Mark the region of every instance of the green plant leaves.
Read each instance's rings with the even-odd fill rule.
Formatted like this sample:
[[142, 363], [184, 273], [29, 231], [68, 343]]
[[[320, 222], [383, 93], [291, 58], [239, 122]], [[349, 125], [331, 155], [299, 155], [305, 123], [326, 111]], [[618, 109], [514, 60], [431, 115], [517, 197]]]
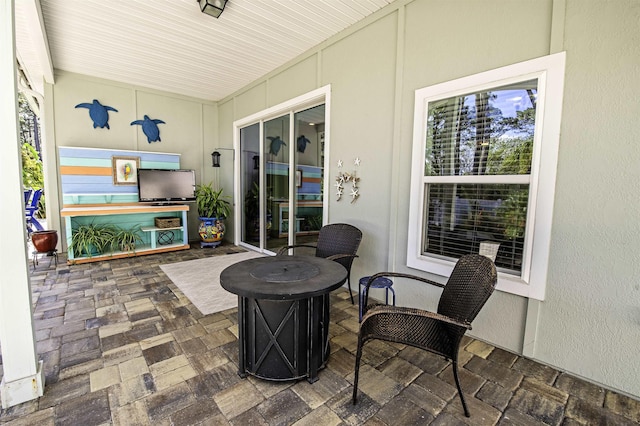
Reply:
[[112, 253], [114, 250], [129, 251], [135, 251], [136, 243], [142, 243], [143, 241], [139, 233], [141, 231], [139, 226], [129, 229], [125, 229], [109, 224], [99, 224], [92, 223], [88, 224], [82, 224], [75, 227], [72, 232], [72, 241], [71, 248], [75, 258], [83, 256], [91, 257], [98, 254]]
[[222, 188], [217, 191], [213, 189], [212, 184], [213, 183], [196, 185], [196, 201], [199, 217], [214, 218], [225, 218], [230, 216], [230, 202], [227, 200], [231, 197], [222, 194], [223, 190]]

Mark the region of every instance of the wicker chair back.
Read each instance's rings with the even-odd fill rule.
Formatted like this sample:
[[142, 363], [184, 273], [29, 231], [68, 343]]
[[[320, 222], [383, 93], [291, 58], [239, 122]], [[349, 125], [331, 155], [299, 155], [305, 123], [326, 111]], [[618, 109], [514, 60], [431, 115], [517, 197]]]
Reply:
[[354, 258], [358, 257], [356, 254], [362, 238], [362, 232], [357, 228], [351, 225], [343, 223], [327, 224], [322, 227], [319, 233], [316, 245], [306, 244], [300, 244], [282, 247], [278, 250], [277, 255], [284, 255], [291, 249], [300, 247], [315, 248], [315, 257], [328, 258], [343, 265], [347, 271], [347, 280], [351, 303], [354, 304], [354, 300], [350, 280], [351, 268]]
[[465, 323], [471, 323], [475, 318], [495, 288], [497, 275], [493, 262], [485, 256], [477, 254], [470, 254], [461, 257], [456, 264], [441, 295], [437, 309], [438, 313]]
[[323, 226], [320, 231], [318, 238], [316, 252], [316, 257], [326, 258], [331, 256], [345, 254], [350, 256], [336, 259], [335, 261], [343, 265], [349, 272], [354, 259], [362, 238], [362, 232], [357, 228], [351, 225], [342, 223], [336, 223]]

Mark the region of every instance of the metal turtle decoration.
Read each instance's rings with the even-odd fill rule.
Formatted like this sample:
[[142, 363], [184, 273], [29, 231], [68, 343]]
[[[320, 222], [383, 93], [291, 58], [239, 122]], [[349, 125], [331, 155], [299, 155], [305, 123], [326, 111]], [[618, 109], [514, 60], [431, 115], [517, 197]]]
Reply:
[[157, 141], [161, 141], [159, 133], [160, 133], [158, 126], [158, 124], [166, 124], [165, 122], [159, 119], [150, 119], [148, 115], [144, 115], [144, 120], [136, 120], [130, 123], [132, 125], [141, 125], [143, 132], [147, 138], [148, 142], [149, 143]]
[[278, 136], [272, 137], [274, 136], [267, 136], [267, 140], [268, 139], [271, 141], [269, 151], [274, 156], [278, 154], [280, 149], [282, 145], [286, 146], [286, 143]]
[[89, 115], [93, 122], [93, 128], [97, 128], [97, 127], [110, 129], [108, 122], [109, 116], [108, 111], [118, 112], [118, 110], [110, 106], [102, 105], [98, 100], [94, 99], [91, 103], [81, 103], [76, 105], [75, 108], [85, 108], [89, 109]]
[[298, 152], [304, 153], [306, 149], [306, 145], [310, 143], [311, 143], [311, 141], [303, 135], [302, 135], [297, 138], [297, 148]]

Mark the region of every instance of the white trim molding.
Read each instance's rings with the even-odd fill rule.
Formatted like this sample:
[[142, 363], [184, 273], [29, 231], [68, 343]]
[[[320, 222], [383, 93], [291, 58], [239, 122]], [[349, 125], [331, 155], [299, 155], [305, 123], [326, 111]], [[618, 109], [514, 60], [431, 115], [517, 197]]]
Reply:
[[[509, 177], [509, 183], [529, 184], [529, 194], [522, 269], [519, 276], [499, 271], [497, 290], [544, 301], [547, 275], [554, 200], [564, 82], [565, 52], [530, 60], [416, 90], [415, 95], [410, 208], [407, 251], [407, 266], [442, 276], [450, 275], [456, 259], [432, 257], [420, 250], [425, 229], [424, 218], [425, 188], [428, 180], [424, 175], [428, 103], [440, 100], [526, 81], [534, 79], [538, 80], [538, 92], [531, 172], [527, 175]], [[437, 183], [506, 183], [501, 175], [485, 175], [481, 176], [437, 176]]]

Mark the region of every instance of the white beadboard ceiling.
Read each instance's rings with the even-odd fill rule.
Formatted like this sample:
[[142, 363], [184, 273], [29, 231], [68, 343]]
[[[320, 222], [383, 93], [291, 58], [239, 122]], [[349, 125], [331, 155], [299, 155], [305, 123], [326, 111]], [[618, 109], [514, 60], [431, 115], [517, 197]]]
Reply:
[[[53, 68], [86, 75], [214, 101], [220, 100], [385, 6], [395, 0], [229, 0], [219, 20], [200, 12], [197, 0], [39, 0]], [[45, 45], [37, 20], [38, 0], [16, 0], [16, 43], [18, 60], [37, 91], [41, 92], [41, 78], [47, 79]]]

